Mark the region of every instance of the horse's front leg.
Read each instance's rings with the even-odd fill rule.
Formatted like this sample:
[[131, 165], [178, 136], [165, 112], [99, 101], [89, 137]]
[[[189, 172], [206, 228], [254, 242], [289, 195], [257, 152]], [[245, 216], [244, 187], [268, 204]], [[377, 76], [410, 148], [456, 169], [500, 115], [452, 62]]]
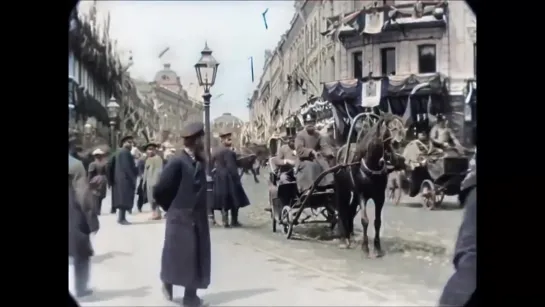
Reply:
[[[384, 207], [385, 197], [383, 196], [379, 196], [374, 198], [375, 210], [374, 227], [375, 231], [374, 246], [374, 250], [373, 257], [379, 258], [384, 256], [384, 251], [382, 250], [380, 236], [381, 225], [382, 219], [381, 221], [383, 205]], [[382, 192], [381, 195], [385, 195]]]
[[243, 178], [242, 177], [244, 173], [244, 169], [243, 168], [239, 168], [240, 171], [239, 178]]
[[255, 170], [252, 166], [251, 169], [251, 171], [253, 175], [255, 183], [259, 183], [259, 179], [258, 178]]
[[363, 230], [363, 231], [362, 251], [368, 256], [370, 251], [369, 246], [368, 229], [369, 223], [369, 219], [367, 213], [367, 199], [362, 195], [360, 195], [361, 212], [360, 214], [361, 218], [361, 222]]

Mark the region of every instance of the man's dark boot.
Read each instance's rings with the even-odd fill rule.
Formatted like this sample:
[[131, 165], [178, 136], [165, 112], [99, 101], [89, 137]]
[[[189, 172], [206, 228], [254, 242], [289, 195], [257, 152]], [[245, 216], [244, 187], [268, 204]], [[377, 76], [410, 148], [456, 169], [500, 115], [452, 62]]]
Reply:
[[112, 207], [111, 208], [110, 213], [112, 214], [116, 214], [116, 208]]
[[126, 220], [126, 210], [122, 209], [119, 209], [118, 212], [118, 224], [123, 225], [127, 225], [131, 224]]
[[183, 300], [182, 302], [184, 307], [204, 307], [208, 305], [203, 302], [203, 300], [198, 297], [196, 289], [187, 289], [187, 287], [184, 291], [184, 295]]
[[173, 285], [171, 284], [163, 283], [162, 287], [162, 291], [164, 298], [168, 301], [172, 301], [173, 299]]
[[74, 263], [75, 283], [76, 297], [80, 298], [91, 295], [94, 292], [88, 288], [89, 277], [90, 269], [90, 258], [74, 258]]
[[221, 213], [222, 217], [222, 221], [223, 225], [225, 228], [229, 228], [230, 227], [228, 215], [228, 211], [226, 210], [222, 210]]
[[231, 223], [232, 227], [240, 227], [243, 226], [239, 223], [238, 218], [238, 212], [239, 212], [238, 208], [235, 208], [231, 210]]

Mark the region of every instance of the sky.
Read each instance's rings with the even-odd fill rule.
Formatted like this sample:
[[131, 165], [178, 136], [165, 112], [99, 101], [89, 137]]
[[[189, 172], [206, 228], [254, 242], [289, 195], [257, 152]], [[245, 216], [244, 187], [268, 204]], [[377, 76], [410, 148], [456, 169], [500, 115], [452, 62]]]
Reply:
[[[288, 28], [294, 13], [293, 1], [98, 1], [99, 14], [109, 11], [111, 16], [110, 36], [118, 40], [118, 48], [123, 51], [132, 50], [134, 64], [130, 69], [131, 76], [149, 81], [153, 80], [155, 74], [167, 62], [171, 64], [171, 68], [176, 71], [185, 85], [196, 82], [196, 74], [193, 66], [200, 59], [200, 53], [206, 42], [213, 51], [213, 55], [220, 64], [215, 84], [212, 89], [211, 117], [215, 118], [228, 112], [246, 121], [248, 117], [247, 100], [256, 87], [263, 69], [265, 49], [274, 49], [279, 41], [281, 36]], [[250, 56], [254, 57], [254, 83], [251, 79]], [[267, 18], [268, 30], [264, 26], [262, 14], [268, 8]], [[157, 55], [167, 47], [171, 48], [160, 60]]]

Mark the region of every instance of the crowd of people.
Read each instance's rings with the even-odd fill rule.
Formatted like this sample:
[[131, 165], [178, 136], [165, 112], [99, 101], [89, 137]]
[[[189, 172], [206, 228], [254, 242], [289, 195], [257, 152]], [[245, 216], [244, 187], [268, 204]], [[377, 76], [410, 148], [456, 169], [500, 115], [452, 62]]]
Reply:
[[[121, 138], [118, 150], [110, 154], [100, 147], [91, 152], [92, 159], [78, 154], [73, 142], [69, 141], [69, 256], [74, 266], [75, 278], [75, 297], [85, 297], [93, 292], [88, 288], [90, 259], [94, 253], [89, 236], [99, 231], [99, 216], [109, 187], [111, 191], [111, 214], [117, 214], [117, 223], [124, 226], [132, 224], [127, 220], [127, 214], [132, 214], [134, 205], [141, 212], [144, 205], [149, 202], [152, 211], [150, 220], [166, 219], [166, 225], [161, 274], [162, 288], [166, 299], [171, 301], [173, 284], [185, 287], [184, 306], [199, 306], [203, 303], [197, 295], [197, 289], [206, 289], [210, 281], [210, 240], [209, 225], [217, 225], [214, 211], [221, 211], [222, 227], [241, 227], [238, 215], [239, 209], [248, 206], [250, 202], [242, 186], [238, 171], [237, 156], [232, 146], [232, 133], [226, 130], [220, 133], [221, 145], [211, 151], [210, 165], [203, 145], [204, 129], [203, 123], [189, 123], [183, 130], [183, 149], [176, 152], [170, 148], [165, 148], [155, 142], [150, 142], [137, 149], [132, 135]], [[207, 199], [207, 166], [211, 168], [214, 187], [211, 201]]]
[[[249, 205], [249, 200], [241, 184], [236, 154], [232, 146], [232, 132], [223, 130], [219, 135], [221, 142], [219, 147], [212, 150], [209, 161], [204, 146], [204, 126], [201, 122], [187, 124], [182, 133], [184, 147], [179, 152], [167, 154], [157, 143], [151, 142], [142, 147], [144, 154], [137, 154], [133, 136], [125, 136], [120, 140], [119, 149], [108, 157], [106, 152], [99, 148], [92, 152], [93, 161], [86, 163], [76, 155], [69, 155], [69, 254], [74, 265], [76, 297], [82, 297], [93, 293], [88, 287], [90, 264], [90, 257], [94, 254], [89, 235], [100, 230], [98, 217], [109, 186], [111, 190], [112, 213], [117, 213], [117, 222], [121, 225], [131, 225], [125, 216], [133, 210], [137, 194], [136, 206], [140, 212], [144, 203], [150, 203], [152, 211], [151, 220], [163, 219], [161, 209], [166, 215], [164, 247], [162, 252], [160, 278], [165, 299], [172, 302], [174, 285], [183, 286], [185, 290], [183, 300], [184, 306], [202, 306], [203, 302], [197, 295], [197, 289], [206, 289], [210, 283], [211, 255], [210, 226], [216, 224], [215, 211], [221, 211], [221, 223], [225, 228], [241, 226], [238, 216], [239, 209]], [[289, 135], [287, 144], [280, 147], [272, 161], [273, 167], [278, 169], [280, 181], [295, 181], [303, 193], [327, 166], [326, 158], [331, 158], [333, 154], [324, 138], [314, 131], [315, 119], [309, 116], [305, 120], [305, 129], [294, 135]], [[457, 245], [455, 264], [458, 270], [449, 282], [441, 299], [441, 305], [468, 298], [474, 290], [475, 283], [464, 284], [465, 298], [458, 292], [459, 284], [465, 282], [474, 271], [475, 240], [476, 168], [474, 167], [463, 189], [463, 202], [469, 204]], [[430, 142], [422, 132], [417, 141], [425, 145], [433, 143], [438, 147], [447, 146], [450, 131], [440, 125], [431, 131], [432, 137]], [[210, 179], [214, 183], [213, 194], [209, 197], [207, 190]], [[326, 177], [320, 184], [327, 186], [334, 180]], [[213, 168], [211, 178], [207, 178], [207, 167]]]

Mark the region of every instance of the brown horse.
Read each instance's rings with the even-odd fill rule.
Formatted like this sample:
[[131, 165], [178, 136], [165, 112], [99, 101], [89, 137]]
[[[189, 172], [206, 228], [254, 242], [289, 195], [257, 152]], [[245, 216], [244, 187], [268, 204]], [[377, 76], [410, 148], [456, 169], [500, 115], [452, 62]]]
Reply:
[[373, 257], [381, 257], [385, 254], [381, 247], [380, 232], [382, 222], [381, 215], [385, 199], [385, 193], [388, 177], [387, 161], [392, 165], [396, 165], [398, 161], [392, 146], [393, 133], [388, 128], [392, 118], [386, 114], [383, 118], [382, 116], [378, 121], [362, 138], [358, 139], [353, 149], [347, 153], [345, 147], [341, 148], [337, 158], [337, 163], [343, 163], [348, 153], [348, 163], [359, 162], [361, 164], [339, 171], [335, 175], [336, 198], [339, 222], [339, 230], [343, 243], [341, 247], [350, 248], [350, 238], [353, 232], [353, 221], [357, 211], [358, 205], [361, 205], [361, 221], [363, 228], [363, 238], [362, 249], [365, 254], [370, 255], [369, 245], [368, 228], [370, 220], [367, 214], [367, 206], [368, 200], [373, 200], [375, 207], [374, 226], [375, 232]]

